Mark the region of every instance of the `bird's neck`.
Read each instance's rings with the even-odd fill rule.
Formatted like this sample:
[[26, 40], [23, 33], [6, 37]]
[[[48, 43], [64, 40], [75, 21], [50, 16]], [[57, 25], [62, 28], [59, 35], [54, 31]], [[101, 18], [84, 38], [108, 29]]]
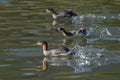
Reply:
[[52, 11], [54, 12], [51, 12], [53, 18], [56, 19], [58, 18], [58, 13], [56, 11]]
[[52, 14], [56, 15], [59, 14], [55, 11], [53, 11]]
[[69, 32], [68, 32], [64, 30], [61, 31], [64, 36], [69, 36]]
[[48, 46], [49, 45], [46, 44], [42, 45], [42, 47], [43, 51], [47, 51], [48, 50]]
[[57, 19], [59, 17], [57, 13], [52, 13], [52, 17], [55, 19]]

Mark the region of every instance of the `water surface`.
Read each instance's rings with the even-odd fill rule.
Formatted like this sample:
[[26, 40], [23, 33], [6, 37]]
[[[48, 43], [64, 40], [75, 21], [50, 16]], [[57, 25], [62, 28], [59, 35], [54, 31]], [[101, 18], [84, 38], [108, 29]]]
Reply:
[[[120, 4], [120, 0], [95, 0], [97, 1], [92, 0], [88, 1], [80, 0], [66, 0], [43, 0], [45, 1], [37, 0], [0, 0], [0, 43], [0, 80], [38, 80], [42, 79], [43, 80], [67, 80], [65, 79], [85, 80], [89, 79], [90, 80], [118, 80], [120, 75], [120, 68], [119, 70], [120, 64], [120, 10], [119, 8]], [[53, 48], [61, 46], [65, 46], [73, 49], [76, 53], [75, 57], [70, 58], [68, 57], [64, 57], [50, 58], [44, 57], [41, 46], [33, 46], [32, 44], [36, 43], [39, 40], [44, 40], [48, 42], [50, 48]], [[71, 9], [79, 15], [70, 19], [62, 19], [58, 21], [55, 25], [54, 22], [55, 22], [52, 18], [50, 14], [43, 12], [44, 8], [52, 7], [57, 11], [68, 9]], [[67, 31], [76, 30], [82, 27], [86, 28], [91, 35], [87, 36], [80, 36], [80, 35], [72, 37], [65, 37], [62, 33], [57, 30], [58, 27], [64, 27]]]

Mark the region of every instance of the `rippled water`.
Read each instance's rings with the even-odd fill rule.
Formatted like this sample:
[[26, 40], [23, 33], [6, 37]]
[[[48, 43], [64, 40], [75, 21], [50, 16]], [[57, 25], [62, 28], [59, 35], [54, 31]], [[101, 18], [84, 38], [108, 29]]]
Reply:
[[[92, 0], [88, 1], [80, 0], [66, 0], [43, 0], [45, 1], [37, 0], [0, 0], [0, 43], [0, 80], [41, 80], [64, 80], [69, 79], [74, 80], [72, 79], [78, 80], [82, 79], [85, 80], [89, 79], [90, 80], [119, 80], [120, 72], [120, 68], [119, 70], [120, 64], [120, 10], [119, 8], [120, 4], [120, 0], [95, 0], [97, 1]], [[76, 56], [70, 57], [51, 57], [53, 58], [44, 57], [41, 47], [32, 45], [39, 40], [44, 40], [48, 42], [50, 48], [53, 48], [61, 46], [65, 46], [71, 48], [75, 55]], [[71, 9], [76, 12], [78, 16], [71, 19], [61, 19], [56, 21], [52, 19], [50, 14], [44, 13], [43, 10], [49, 7], [53, 7], [57, 11], [68, 9]], [[77, 30], [82, 27], [86, 28], [88, 35], [86, 36], [76, 35], [72, 37], [65, 37], [62, 33], [58, 31], [58, 27], [64, 27], [68, 31]]]

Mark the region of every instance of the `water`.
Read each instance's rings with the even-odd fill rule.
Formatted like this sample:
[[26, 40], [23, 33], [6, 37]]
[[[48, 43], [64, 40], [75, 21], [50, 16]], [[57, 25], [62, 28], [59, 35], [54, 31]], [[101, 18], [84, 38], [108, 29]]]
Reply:
[[[92, 0], [88, 1], [80, 0], [66, 0], [50, 0], [52, 1], [44, 0], [45, 1], [37, 0], [0, 0], [0, 56], [0, 80], [41, 80], [64, 80], [68, 79], [83, 80], [119, 80], [120, 72], [120, 68], [119, 70], [120, 64], [120, 9], [119, 11], [120, 1], [118, 0], [95, 0], [97, 1]], [[50, 58], [44, 57], [41, 47], [32, 45], [39, 40], [44, 40], [48, 42], [50, 48], [53, 48], [61, 46], [65, 46], [71, 48], [75, 55], [74, 57], [56, 57]], [[49, 14], [43, 12], [43, 8], [44, 9], [49, 7], [53, 7], [58, 11], [66, 9], [72, 9], [80, 16], [74, 17], [71, 19], [62, 19], [58, 21], [54, 21]], [[84, 36], [77, 35], [73, 37], [65, 37], [62, 33], [57, 30], [58, 27], [64, 27], [67, 31], [76, 30], [82, 27], [85, 27], [90, 35]]]

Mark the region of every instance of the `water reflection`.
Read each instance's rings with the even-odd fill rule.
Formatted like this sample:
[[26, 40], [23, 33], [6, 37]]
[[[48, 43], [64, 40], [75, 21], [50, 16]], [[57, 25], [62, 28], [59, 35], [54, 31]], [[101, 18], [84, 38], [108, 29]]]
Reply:
[[57, 20], [53, 20], [52, 25], [54, 27], [64, 26], [64, 23], [61, 23]]
[[54, 31], [58, 31], [57, 28], [62, 27], [64, 27], [65, 23], [61, 22], [57, 20], [53, 20], [53, 22], [48, 26], [48, 30]]
[[[115, 35], [119, 33], [119, 27], [115, 30], [116, 29], [111, 29], [112, 27], [100, 26], [100, 24], [97, 24], [97, 28], [96, 26], [89, 26], [91, 27], [87, 26], [89, 27], [84, 26], [85, 29], [86, 27], [86, 31], [87, 35], [86, 36], [84, 35], [78, 35], [80, 34], [72, 36], [68, 36], [64, 35], [64, 32], [63, 34], [64, 38], [63, 41], [63, 45], [70, 45], [75, 46], [73, 45], [79, 44], [81, 46], [85, 46], [87, 44], [92, 43], [98, 41], [108, 40], [109, 41], [113, 40], [114, 42], [114, 40], [119, 41], [119, 38], [113, 38], [115, 37], [119, 37], [119, 35]], [[62, 27], [62, 28], [66, 28], [68, 27], [64, 27], [66, 23], [66, 21], [62, 22], [59, 20], [54, 20], [51, 26], [49, 26], [51, 30], [54, 30], [56, 34], [57, 33], [59, 32], [57, 31], [62, 32], [58, 30], [58, 29]], [[87, 20], [89, 21], [94, 20], [101, 18], [99, 19], [104, 19], [103, 16], [91, 15], [89, 14], [90, 15], [84, 17], [91, 18]], [[77, 30], [82, 27], [77, 25], [77, 28], [74, 30], [72, 28], [71, 32]], [[76, 18], [80, 19], [79, 18], [79, 17], [75, 17]], [[74, 21], [74, 19], [73, 17], [73, 21]], [[77, 22], [76, 19], [75, 22]], [[73, 24], [75, 23], [71, 23]], [[67, 30], [66, 31], [67, 33]]]
[[101, 66], [107, 65], [113, 63], [119, 63], [120, 59], [118, 58], [120, 58], [119, 53], [116, 52], [116, 55], [113, 55], [113, 53], [111, 53], [107, 50], [102, 48], [102, 49], [91, 47], [93, 46], [83, 46], [85, 47], [77, 45], [73, 48], [76, 49], [76, 53], [75, 56], [71, 57], [70, 56], [68, 57], [44, 57], [43, 61], [42, 62], [42, 66], [37, 66], [33, 68], [29, 68], [21, 69], [22, 70], [30, 70], [41, 71], [45, 71], [49, 69], [51, 65], [52, 67], [54, 66], [59, 67], [57, 68], [65, 66], [72, 67], [75, 73], [86, 72], [90, 72], [95, 68]]
[[[62, 23], [58, 20], [54, 20], [51, 26], [49, 26], [49, 30], [53, 30], [57, 32], [58, 31], [62, 33], [63, 35], [63, 36], [67, 37], [74, 36], [85, 36], [79, 32], [83, 30], [80, 29], [84, 28], [82, 29], [85, 29], [85, 33], [87, 33], [84, 35], [92, 37], [101, 38], [109, 37], [113, 36], [112, 33], [108, 27], [103, 27], [98, 24], [97, 23], [97, 28], [96, 26], [92, 26], [88, 28], [87, 26], [87, 29], [84, 25], [82, 28], [82, 25], [80, 27], [79, 25], [77, 29], [72, 29], [71, 31], [67, 31], [65, 28], [67, 27], [64, 28], [64, 26], [66, 23], [67, 22], [62, 22]], [[73, 17], [73, 21], [77, 22], [76, 19], [75, 21]], [[64, 29], [64, 31], [59, 29], [62, 28]], [[81, 23], [82, 21], [78, 23], [80, 25], [79, 23], [84, 24], [82, 23]], [[93, 18], [93, 20], [95, 19], [97, 18]], [[68, 35], [71, 34], [70, 36]]]
[[[109, 79], [109, 77], [114, 80], [119, 79], [119, 74], [116, 74], [118, 72], [119, 73], [120, 55], [120, 46], [119, 48], [120, 40], [120, 19], [119, 0], [110, 0], [112, 1], [106, 0], [76, 0], [73, 4], [73, 0], [43, 0], [45, 1], [37, 0], [0, 0], [0, 35], [1, 33], [0, 42], [0, 48], [1, 52], [0, 61], [1, 62], [0, 67], [0, 74], [1, 80], [12, 79], [10, 80], [15, 79], [19, 80], [24, 79], [29, 79], [33, 78], [38, 79], [46, 79], [44, 80], [54, 79], [52, 80], [61, 79], [62, 77], [63, 80], [70, 79], [78, 78], [78, 80], [81, 78], [90, 80], [88, 79], [94, 80], [97, 78], [100, 80], [104, 78], [102, 77]], [[63, 45], [71, 47], [73, 47], [73, 49], [76, 53], [77, 58], [75, 57], [63, 59], [59, 58], [47, 58], [43, 60], [42, 61], [43, 55], [42, 51], [39, 47], [33, 46], [31, 48], [31, 44], [39, 40], [39, 39], [46, 40], [50, 42], [50, 46], [51, 48], [56, 47]], [[60, 21], [55, 21], [51, 22], [53, 19], [48, 15], [40, 11], [43, 9], [47, 7], [51, 7], [56, 8], [60, 10], [67, 9], [73, 9], [79, 16], [77, 17], [73, 17], [72, 20], [73, 21], [64, 19]], [[65, 37], [59, 32], [57, 30], [58, 27], [64, 27], [67, 31], [72, 30], [78, 29], [82, 27], [86, 28], [86, 30], [91, 31], [96, 34], [89, 36], [81, 36]], [[102, 67], [98, 68], [99, 66], [103, 66], [106, 65], [108, 66]], [[36, 60], [40, 64], [36, 65]], [[46, 25], [48, 29], [51, 31], [46, 30]], [[81, 74], [73, 74], [73, 72], [77, 73]], [[35, 75], [39, 73], [39, 77]], [[87, 73], [81, 73], [82, 72], [89, 72]], [[52, 32], [51, 30], [55, 31], [56, 32]], [[19, 69], [23, 70], [25, 71], [19, 71], [21, 70]], [[26, 71], [26, 70], [30, 70], [31, 71]], [[55, 78], [53, 79], [53, 77], [57, 77]], [[5, 56], [1, 55], [4, 54]], [[51, 75], [49, 74], [54, 73]], [[72, 71], [70, 70], [73, 69]]]
[[[63, 41], [63, 45], [72, 45], [72, 46], [76, 45], [85, 46], [87, 43], [88, 42], [86, 37], [84, 36], [80, 37], [74, 37], [64, 38]], [[77, 39], [77, 40], [76, 41], [76, 39]]]
[[57, 33], [58, 29], [58, 28], [63, 27], [63, 28], [66, 27], [66, 24], [71, 24], [71, 19], [62, 19], [58, 20], [54, 20], [50, 23], [52, 24], [49, 24], [49, 27], [47, 24], [47, 30], [56, 31]]

